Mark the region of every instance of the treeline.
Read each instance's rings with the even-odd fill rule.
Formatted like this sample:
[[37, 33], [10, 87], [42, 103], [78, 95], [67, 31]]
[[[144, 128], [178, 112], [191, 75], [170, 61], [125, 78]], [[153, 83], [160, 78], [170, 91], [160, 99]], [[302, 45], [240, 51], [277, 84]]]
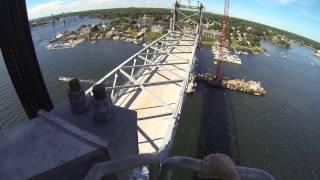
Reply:
[[[172, 17], [172, 10], [163, 8], [131, 8], [120, 8], [108, 9], [92, 10], [79, 12], [75, 12], [66, 14], [66, 16], [72, 16], [76, 15], [103, 18], [112, 19], [122, 17], [126, 17], [132, 19], [136, 19], [146, 14], [153, 17], [155, 21], [161, 21], [169, 24], [170, 17]], [[276, 28], [262, 24], [238, 18], [230, 17], [229, 22], [228, 34], [234, 31], [230, 27], [234, 26], [235, 27], [239, 26], [241, 30], [245, 32], [247, 27], [252, 27], [251, 33], [259, 37], [270, 38], [276, 35], [282, 35], [287, 37], [295, 41], [302, 43], [302, 44], [316, 49], [320, 49], [320, 43], [305, 37], [286, 31]], [[222, 16], [217, 14], [209, 13], [205, 13], [205, 24], [207, 20], [214, 20], [221, 23]], [[32, 21], [38, 21], [42, 18], [35, 20]], [[42, 19], [48, 18], [48, 17]]]
[[119, 17], [126, 17], [132, 19], [136, 19], [144, 15], [145, 14], [153, 17], [155, 21], [160, 20], [164, 20], [168, 22], [172, 14], [170, 9], [158, 8], [135, 8], [131, 7], [133, 8], [120, 8], [108, 9], [94, 10], [71, 13], [67, 14], [70, 15], [76, 15], [94, 17], [113, 19]]
[[[288, 37], [290, 39], [300, 43], [303, 45], [311, 47], [315, 49], [320, 49], [320, 43], [308, 38], [283, 30], [273, 27], [259, 23], [246, 20], [238, 18], [230, 17], [229, 19], [228, 34], [229, 34], [234, 31], [232, 31], [231, 27], [240, 27], [239, 31], [245, 32], [247, 31], [246, 27], [252, 27], [251, 31], [249, 32], [257, 36], [265, 38], [270, 39], [274, 36], [280, 35]], [[216, 21], [221, 22], [222, 16], [220, 15], [215, 14], [211, 13], [206, 13], [207, 20], [212, 20]], [[281, 42], [284, 46], [288, 46], [287, 45], [282, 39]]]

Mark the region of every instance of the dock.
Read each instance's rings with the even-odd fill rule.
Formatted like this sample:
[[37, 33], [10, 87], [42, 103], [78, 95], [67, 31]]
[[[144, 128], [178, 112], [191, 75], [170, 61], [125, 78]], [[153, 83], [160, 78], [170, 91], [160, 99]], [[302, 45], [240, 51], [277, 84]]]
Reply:
[[[241, 65], [242, 63], [241, 59], [235, 54], [236, 55], [231, 55], [230, 51], [225, 48], [224, 54], [222, 59], [220, 60], [224, 62], [231, 63]], [[212, 51], [214, 59], [214, 60], [218, 60], [219, 58], [219, 47], [217, 46], [212, 46]], [[217, 63], [215, 62], [214, 62], [215, 64]]]

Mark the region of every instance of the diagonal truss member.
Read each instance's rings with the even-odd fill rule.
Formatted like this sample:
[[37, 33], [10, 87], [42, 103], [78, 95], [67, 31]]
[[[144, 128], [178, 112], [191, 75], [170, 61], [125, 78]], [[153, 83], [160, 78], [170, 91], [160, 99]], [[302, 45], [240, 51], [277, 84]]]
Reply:
[[156, 64], [152, 61], [151, 61], [140, 55], [138, 57], [147, 62], [151, 64], [153, 64], [157, 66], [159, 68], [169, 72], [174, 75], [182, 79], [185, 79], [183, 77], [169, 69], [162, 66], [158, 64]]
[[141, 84], [140, 84], [133, 78], [123, 70], [121, 69], [119, 69], [120, 73], [122, 74], [130, 81], [136, 85], [139, 85], [140, 88], [146, 92], [151, 96], [157, 100], [166, 107], [169, 111], [171, 113], [175, 112], [175, 110], [168, 104], [158, 96], [146, 88]]

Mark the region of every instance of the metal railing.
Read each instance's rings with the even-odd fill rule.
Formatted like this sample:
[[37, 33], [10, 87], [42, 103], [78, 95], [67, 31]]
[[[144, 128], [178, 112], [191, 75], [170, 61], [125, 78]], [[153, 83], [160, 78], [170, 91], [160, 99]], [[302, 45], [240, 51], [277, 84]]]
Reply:
[[[197, 35], [193, 49], [192, 55], [192, 59], [189, 63], [187, 71], [188, 76], [187, 77], [183, 82], [182, 87], [180, 90], [179, 97], [179, 99], [175, 107], [175, 110], [173, 114], [172, 115], [173, 119], [178, 120], [180, 119], [180, 115], [181, 113], [184, 100], [185, 96], [185, 90], [186, 90], [189, 83], [192, 75], [191, 73], [193, 69], [194, 64], [195, 64], [197, 48], [199, 40], [199, 35]], [[173, 142], [173, 138], [177, 129], [178, 122], [177, 124], [176, 122], [173, 124], [171, 124], [175, 127], [169, 128], [173, 130], [171, 131], [166, 132], [172, 135], [166, 135], [164, 140], [165, 144], [169, 144], [168, 145], [167, 147], [171, 147], [171, 146]], [[167, 152], [170, 148], [165, 149], [161, 149], [160, 152], [162, 152], [160, 157], [162, 161], [163, 157], [167, 157]]]
[[[160, 160], [156, 155], [148, 154], [141, 154], [139, 155], [133, 156], [111, 161], [99, 163], [93, 166], [87, 175], [85, 180], [99, 180], [106, 176], [122, 171], [129, 170], [140, 167], [144, 166], [148, 166], [149, 172], [149, 180], [167, 180], [172, 179], [172, 173], [175, 168], [181, 168], [195, 172], [201, 172], [205, 170], [207, 165], [206, 161], [188, 157], [177, 156], [168, 158], [160, 165]], [[265, 171], [259, 169], [244, 167], [237, 166], [236, 169], [241, 179], [245, 179], [268, 180], [273, 180], [275, 179], [272, 175]]]
[[[201, 172], [205, 170], [207, 165], [206, 161], [188, 157], [177, 156], [169, 158], [162, 163], [160, 176], [159, 180], [167, 180], [172, 179], [172, 174], [174, 169], [177, 168], [181, 168], [189, 170], [195, 172]], [[263, 170], [259, 169], [246, 167], [236, 166], [236, 169], [241, 179], [265, 180], [275, 180], [273, 176], [267, 172]]]
[[154, 180], [158, 179], [160, 166], [160, 162], [157, 156], [149, 154], [141, 154], [139, 155], [133, 156], [125, 158], [112, 161], [104, 162], [95, 164], [90, 170], [86, 177], [85, 176], [85, 180], [99, 180], [106, 176], [122, 171], [137, 168], [137, 167], [148, 166], [149, 172], [149, 178], [150, 180]]

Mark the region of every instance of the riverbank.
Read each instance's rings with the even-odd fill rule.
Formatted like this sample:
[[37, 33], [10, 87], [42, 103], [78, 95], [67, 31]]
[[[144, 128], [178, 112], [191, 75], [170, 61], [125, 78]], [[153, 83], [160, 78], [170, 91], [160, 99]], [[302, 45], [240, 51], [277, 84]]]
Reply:
[[[228, 46], [227, 48], [232, 51], [233, 50], [235, 50], [239, 52], [243, 52], [244, 54], [248, 53], [249, 54], [259, 54], [265, 52], [266, 50], [261, 47], [257, 47], [257, 46], [252, 47], [236, 46]], [[211, 41], [204, 40], [200, 43], [205, 47], [209, 47], [213, 46], [214, 43]]]
[[205, 47], [209, 47], [213, 45], [213, 42], [212, 41], [203, 40], [201, 41], [201, 45], [203, 45]]
[[87, 24], [83, 24], [77, 29], [73, 31], [68, 31], [59, 33], [52, 39], [48, 41], [47, 49], [49, 50], [56, 49], [73, 48], [86, 41], [91, 40], [94, 44], [95, 40], [102, 39], [124, 40], [125, 41], [140, 45], [149, 43], [157, 39], [163, 35], [163, 33], [157, 32], [151, 32], [146, 29], [148, 28], [136, 29], [132, 29], [122, 30], [102, 24], [95, 25]]
[[314, 55], [319, 58], [320, 58], [320, 50], [319, 50], [315, 52]]
[[234, 49], [237, 51], [246, 52], [250, 54], [259, 54], [265, 52], [265, 50], [261, 47], [256, 46], [252, 47], [236, 46], [234, 46]]

